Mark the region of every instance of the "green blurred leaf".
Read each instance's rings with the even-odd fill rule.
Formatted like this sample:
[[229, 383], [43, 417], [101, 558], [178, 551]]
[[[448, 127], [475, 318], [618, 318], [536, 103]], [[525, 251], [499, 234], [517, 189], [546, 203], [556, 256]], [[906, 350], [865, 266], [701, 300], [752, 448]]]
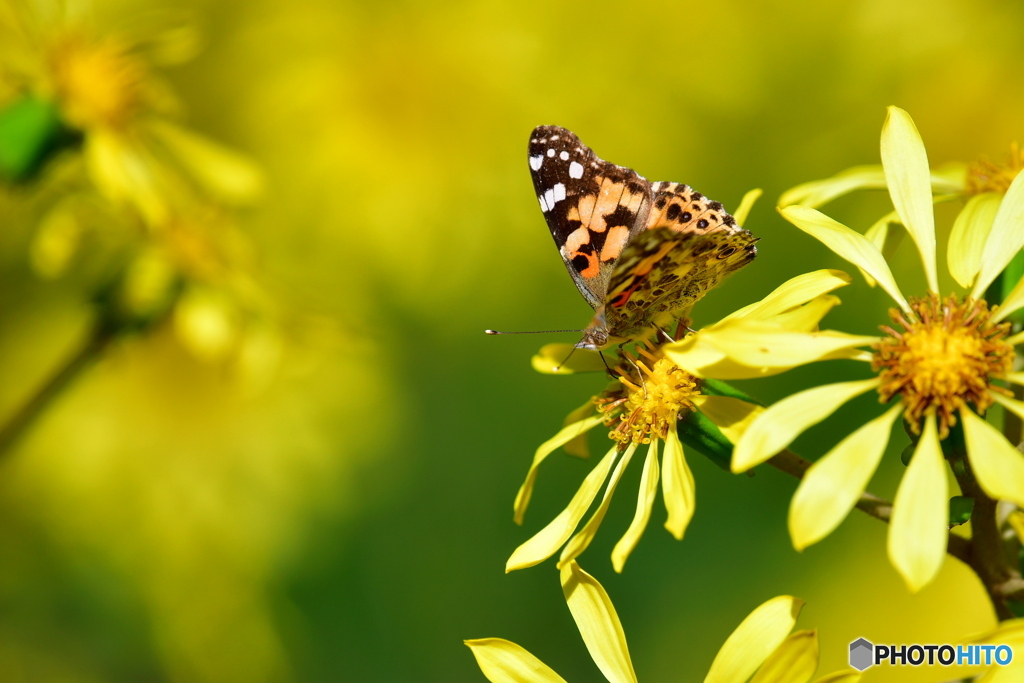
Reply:
[[965, 523], [970, 520], [974, 505], [974, 499], [966, 496], [953, 496], [949, 502], [949, 522], [950, 526], [957, 526]]
[[56, 104], [29, 96], [14, 102], [0, 111], [0, 179], [18, 182], [31, 180], [55, 152], [78, 142], [79, 137], [64, 126], [60, 119]]

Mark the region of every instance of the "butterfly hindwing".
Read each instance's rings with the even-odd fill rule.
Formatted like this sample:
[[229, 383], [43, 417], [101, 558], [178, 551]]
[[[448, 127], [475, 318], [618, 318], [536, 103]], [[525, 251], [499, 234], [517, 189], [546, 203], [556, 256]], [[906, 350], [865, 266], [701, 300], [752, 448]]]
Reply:
[[646, 227], [651, 203], [651, 186], [647, 180], [630, 169], [601, 160], [570, 131], [556, 126], [539, 126], [532, 133], [529, 146], [529, 163], [537, 197], [552, 235], [569, 272], [584, 298], [596, 309], [603, 303], [615, 262], [631, 238]]
[[634, 338], [668, 322], [677, 314], [690, 307], [731, 273], [749, 263], [756, 253], [754, 236], [744, 230], [724, 234], [720, 232], [704, 234], [690, 231], [679, 232], [671, 228], [662, 227], [647, 230], [637, 235], [626, 247], [610, 279], [604, 312], [605, 321], [610, 332], [617, 337]]

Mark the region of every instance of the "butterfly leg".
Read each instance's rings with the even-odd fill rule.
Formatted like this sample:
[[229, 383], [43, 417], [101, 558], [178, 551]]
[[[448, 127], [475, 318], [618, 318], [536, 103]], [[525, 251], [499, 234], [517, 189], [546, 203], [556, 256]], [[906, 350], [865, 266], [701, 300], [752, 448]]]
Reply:
[[636, 374], [639, 379], [644, 392], [645, 398], [647, 395], [646, 383], [643, 371], [639, 365], [629, 354], [624, 351], [625, 344], [630, 342], [625, 342], [618, 346], [619, 356], [625, 360], [636, 372]]
[[676, 338], [671, 335], [671, 334], [661, 327], [657, 325], [653, 326], [656, 328], [658, 332], [662, 335], [666, 342], [671, 343], [676, 341]]

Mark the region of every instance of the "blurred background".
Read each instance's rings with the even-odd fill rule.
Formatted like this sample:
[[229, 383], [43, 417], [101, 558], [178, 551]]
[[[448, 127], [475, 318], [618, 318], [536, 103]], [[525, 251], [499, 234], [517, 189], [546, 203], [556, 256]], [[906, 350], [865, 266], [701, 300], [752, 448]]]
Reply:
[[[242, 186], [245, 202], [218, 201], [168, 232], [103, 169], [103, 147], [84, 162], [76, 151], [61, 153], [34, 179], [0, 188], [0, 420], [8, 420], [87, 340], [112, 272], [129, 272], [128, 298], [172, 292], [176, 306], [106, 344], [0, 457], [0, 679], [7, 681], [483, 681], [463, 639], [500, 635], [526, 647], [571, 682], [599, 679], [561, 596], [554, 562], [505, 576], [507, 555], [564, 507], [591, 464], [559, 453], [546, 462], [523, 528], [512, 522], [512, 502], [537, 445], [558, 431], [565, 415], [605, 385], [602, 376], [545, 377], [530, 370], [530, 355], [545, 342], [576, 340], [572, 334], [492, 338], [482, 329], [540, 330], [584, 326], [591, 314], [561, 265], [534, 196], [526, 161], [527, 136], [538, 123], [568, 126], [601, 156], [655, 179], [685, 182], [732, 209], [751, 187], [766, 190], [745, 226], [761, 238], [757, 260], [707, 297], [695, 312], [700, 325], [761, 297], [793, 275], [823, 267], [850, 268], [776, 216], [773, 202], [788, 187], [877, 159], [885, 106], [896, 103], [915, 117], [933, 163], [1003, 158], [1021, 134], [1024, 6], [990, 0], [808, 2], [349, 2], [342, 0], [153, 2], [98, 0], [81, 15], [90, 35], [110, 35], [174, 14], [175, 38], [146, 58], [155, 91], [177, 102], [160, 114], [237, 155], [205, 166]], [[683, 543], [662, 530], [662, 504], [622, 576], [614, 574], [607, 554], [632, 517], [640, 466], [631, 470], [582, 566], [604, 583], [618, 609], [641, 681], [700, 681], [725, 637], [752, 608], [776, 594], [794, 594], [808, 601], [798, 627], [820, 629], [822, 672], [844, 666], [849, 641], [951, 643], [995, 623], [980, 586], [966, 568], [948, 558], [939, 581], [912, 597], [885, 558], [885, 526], [857, 513], [821, 543], [798, 555], [787, 538], [786, 515], [795, 482], [768, 468], [734, 477], [692, 451], [698, 509]], [[848, 332], [870, 332], [884, 321], [889, 299], [857, 278], [825, 323]], [[856, 378], [863, 369], [836, 362], [740, 386], [767, 402], [820, 381]], [[879, 408], [866, 396], [797, 441], [794, 451], [815, 459]], [[828, 212], [862, 230], [888, 210], [883, 193], [844, 198]], [[74, 24], [43, 2], [4, 0], [5, 16], [33, 14], [42, 40]], [[892, 498], [906, 437], [898, 433], [870, 490]], [[895, 265], [905, 292], [924, 291], [916, 253], [904, 248]], [[868, 682], [949, 680], [952, 671], [869, 671]], [[147, 218], [125, 222], [94, 206], [98, 195], [131, 206]], [[148, 266], [153, 242], [165, 247], [176, 240], [176, 271]], [[33, 82], [23, 76], [0, 88], [0, 104], [17, 100]], [[216, 269], [188, 250], [192, 244], [217, 245]], [[953, 214], [939, 214], [940, 245]], [[24, 74], [16, 54], [3, 70]]]

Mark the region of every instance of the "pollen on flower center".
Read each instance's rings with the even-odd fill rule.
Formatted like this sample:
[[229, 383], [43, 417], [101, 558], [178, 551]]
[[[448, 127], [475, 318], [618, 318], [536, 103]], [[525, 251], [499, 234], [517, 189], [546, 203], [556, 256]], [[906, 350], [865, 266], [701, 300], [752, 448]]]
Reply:
[[121, 125], [137, 111], [142, 101], [145, 73], [142, 65], [121, 46], [113, 41], [94, 42], [75, 35], [69, 35], [55, 45], [49, 54], [55, 87], [63, 105], [65, 116], [72, 125], [82, 128]]
[[1004, 165], [996, 164], [986, 160], [980, 160], [973, 162], [968, 166], [966, 178], [966, 194], [973, 195], [989, 192], [1005, 193], [1014, 179], [1020, 171], [1024, 169], [1024, 152], [1017, 143], [1013, 143], [1010, 150], [1009, 161]]
[[694, 410], [692, 398], [699, 393], [696, 378], [678, 367], [667, 358], [653, 356], [640, 349], [642, 355], [647, 356], [647, 360], [637, 360], [635, 364], [640, 376], [619, 377], [623, 390], [614, 392], [619, 397], [611, 396], [598, 400], [602, 410], [608, 414], [607, 424], [614, 427], [608, 436], [620, 442], [650, 443], [653, 438], [664, 439], [670, 427], [675, 424], [681, 410]]
[[1011, 370], [1014, 354], [1013, 348], [1006, 340], [1010, 327], [1009, 323], [991, 324], [988, 308], [984, 301], [969, 299], [962, 301], [953, 295], [941, 301], [936, 294], [909, 302], [915, 317], [911, 321], [898, 309], [890, 310], [890, 317], [902, 330], [883, 327], [888, 336], [875, 345], [873, 366], [883, 380], [878, 392], [885, 403], [898, 394], [905, 406], [905, 418], [915, 432], [920, 433], [921, 417], [932, 411], [938, 418], [940, 437], [944, 438], [956, 420], [956, 411], [968, 404], [981, 414], [993, 403], [989, 389], [1002, 390], [991, 385], [991, 380], [1003, 377]]

